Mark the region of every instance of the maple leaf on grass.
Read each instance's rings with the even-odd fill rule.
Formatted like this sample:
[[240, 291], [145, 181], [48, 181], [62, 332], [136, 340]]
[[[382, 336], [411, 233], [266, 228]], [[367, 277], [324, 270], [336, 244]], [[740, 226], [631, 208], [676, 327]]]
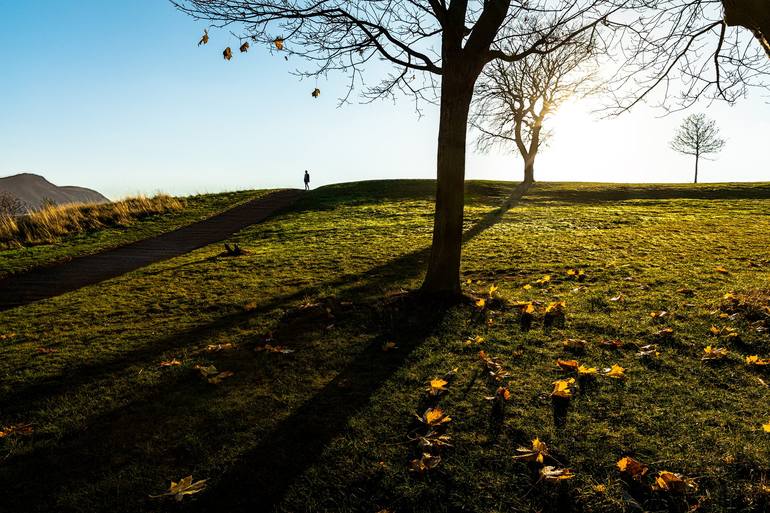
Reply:
[[627, 456], [620, 459], [616, 464], [616, 465], [620, 472], [626, 474], [639, 482], [648, 472], [648, 467], [631, 457]]
[[608, 377], [616, 379], [621, 379], [625, 377], [625, 371], [626, 369], [617, 364], [613, 364], [610, 368], [604, 369], [605, 375]]
[[577, 372], [578, 368], [580, 367], [579, 363], [575, 360], [567, 360], [557, 359], [555, 363], [562, 370], [570, 372]]
[[513, 459], [527, 461], [535, 461], [542, 464], [545, 457], [549, 456], [548, 448], [546, 444], [542, 442], [536, 436], [531, 443], [531, 447], [519, 447], [516, 449], [517, 455], [513, 456]]
[[178, 482], [172, 482], [168, 490], [164, 493], [157, 495], [150, 495], [151, 498], [159, 498], [167, 496], [173, 497], [178, 501], [182, 501], [186, 495], [192, 495], [200, 492], [204, 490], [206, 485], [206, 480], [201, 480], [194, 482], [191, 475], [182, 479]]
[[437, 396], [447, 391], [447, 387], [448, 383], [445, 379], [436, 378], [438, 379], [433, 379], [429, 382], [429, 386], [427, 390], [428, 394], [432, 396]]
[[698, 487], [694, 480], [686, 477], [681, 474], [675, 473], [668, 471], [659, 471], [652, 488], [656, 491], [663, 491], [681, 494], [697, 491]]
[[434, 408], [429, 408], [424, 412], [422, 416], [415, 414], [415, 417], [422, 423], [430, 427], [434, 427], [442, 425], [451, 421], [452, 418], [445, 414], [441, 408], [438, 407]]
[[558, 380], [553, 382], [554, 388], [551, 394], [552, 397], [563, 399], [568, 399], [572, 397], [573, 393], [572, 388], [575, 383], [575, 378], [570, 378], [565, 380]]
[[704, 353], [701, 359], [704, 361], [715, 361], [724, 359], [729, 353], [727, 349], [709, 345], [704, 349]]

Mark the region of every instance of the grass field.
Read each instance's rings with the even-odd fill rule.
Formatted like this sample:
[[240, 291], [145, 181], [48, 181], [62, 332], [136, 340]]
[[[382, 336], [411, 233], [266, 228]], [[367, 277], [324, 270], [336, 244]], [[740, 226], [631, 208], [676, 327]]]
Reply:
[[[744, 356], [770, 357], [770, 184], [677, 186], [538, 183], [508, 209], [499, 209], [516, 184], [480, 181], [468, 183], [463, 272], [468, 301], [452, 305], [432, 304], [409, 292], [420, 285], [432, 232], [432, 181], [346, 183], [309, 192], [292, 210], [232, 238], [251, 253], [238, 258], [217, 258], [222, 246], [211, 246], [60, 297], [0, 313], [0, 451], [0, 511], [25, 512], [61, 511], [231, 511], [462, 512], [767, 511], [770, 507], [770, 419], [770, 366], [746, 365]], [[442, 460], [424, 473], [410, 471], [411, 462], [422, 455], [418, 437], [428, 431], [414, 416], [438, 405], [452, 420], [440, 426], [452, 446], [427, 449]], [[107, 232], [23, 258], [0, 252], [0, 263], [24, 268], [54, 256], [92, 251], [114, 240]], [[552, 399], [553, 382], [573, 375], [554, 364], [560, 358], [598, 368], [598, 376], [578, 379], [571, 400]], [[540, 463], [513, 458], [536, 437], [550, 448], [543, 464], [574, 471], [574, 478], [553, 482], [540, 478]], [[182, 501], [151, 497], [187, 475], [207, 480], [205, 490]], [[653, 491], [650, 486], [662, 470], [694, 480], [685, 490]], [[639, 481], [619, 472], [615, 462], [628, 455], [650, 467]], [[209, 384], [196, 365], [234, 373]], [[707, 345], [729, 350], [721, 360], [702, 361]], [[447, 392], [429, 396], [429, 380], [445, 376]], [[602, 374], [615, 363], [626, 370], [618, 380]], [[639, 357], [640, 347], [656, 343], [658, 356]], [[544, 315], [546, 307], [564, 301], [563, 315]], [[587, 341], [582, 349], [563, 345], [568, 338]], [[501, 386], [510, 392], [509, 400], [495, 399]], [[531, 301], [534, 314], [521, 314]]]
[[[162, 195], [147, 199], [137, 198], [109, 204], [76, 206], [55, 206], [33, 214], [28, 222], [18, 223], [0, 219], [0, 276], [24, 271], [37, 266], [50, 264], [78, 256], [89, 254], [157, 235], [208, 217], [242, 202], [261, 196], [266, 191], [241, 191], [226, 193], [198, 195], [167, 201]], [[164, 213], [146, 215], [154, 210]], [[94, 225], [103, 229], [93, 229]]]

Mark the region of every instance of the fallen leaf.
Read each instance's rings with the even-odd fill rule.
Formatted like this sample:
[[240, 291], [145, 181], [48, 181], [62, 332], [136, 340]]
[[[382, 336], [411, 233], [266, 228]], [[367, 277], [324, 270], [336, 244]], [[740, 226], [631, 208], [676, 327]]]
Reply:
[[559, 301], [555, 302], [550, 302], [545, 310], [545, 314], [555, 316], [563, 315], [566, 304], [564, 301]]
[[565, 348], [576, 350], [581, 350], [586, 348], [587, 342], [586, 340], [580, 339], [568, 338], [563, 341], [562, 344]]
[[234, 375], [234, 372], [230, 371], [223, 371], [210, 378], [209, 377], [208, 382], [211, 384], [217, 384], [221, 383], [222, 380], [232, 376]]
[[727, 356], [728, 350], [724, 348], [719, 348], [715, 346], [708, 345], [704, 350], [704, 354], [702, 357], [702, 361], [720, 360]]
[[729, 272], [727, 269], [722, 266], [718, 266], [714, 268], [714, 272], [715, 271], [718, 273], [724, 274], [728, 274]]
[[770, 421], [762, 426], [764, 431], [770, 433]]
[[160, 368], [161, 367], [181, 366], [181, 362], [175, 358], [172, 358], [174, 359], [163, 361], [162, 360], [159, 364]]
[[648, 466], [641, 463], [633, 458], [627, 456], [620, 459], [616, 464], [620, 472], [628, 475], [639, 482], [648, 472]]
[[764, 359], [766, 358], [761, 358], [757, 355], [745, 356], [746, 364], [751, 365], [761, 366], [765, 366], [770, 365], [770, 358]]
[[206, 485], [206, 480], [201, 480], [194, 483], [191, 475], [184, 478], [177, 483], [172, 481], [168, 491], [159, 495], [150, 495], [151, 498], [158, 498], [166, 496], [172, 496], [178, 501], [183, 501], [184, 496], [198, 493], [204, 490]]
[[484, 298], [480, 298], [475, 302], [475, 306], [480, 309], [484, 309], [486, 305], [486, 301]]
[[526, 290], [530, 290], [532, 287], [532, 285], [530, 284], [524, 284], [522, 288]]
[[417, 472], [421, 474], [427, 471], [435, 468], [439, 465], [441, 461], [441, 457], [438, 455], [433, 455], [429, 453], [423, 453], [421, 458], [412, 460], [409, 467], [410, 471]]
[[609, 301], [614, 302], [619, 302], [624, 300], [624, 296], [622, 293], [610, 298]]
[[494, 294], [498, 289], [498, 287], [497, 286], [493, 284], [494, 285], [490, 285], [488, 292], [489, 297], [492, 298]]
[[649, 345], [642, 346], [636, 356], [643, 357], [649, 357], [654, 358], [659, 357], [660, 353], [656, 344], [647, 344]]
[[418, 437], [417, 440], [420, 446], [425, 449], [451, 447], [451, 436], [431, 430], [428, 434]]
[[606, 376], [612, 378], [617, 379], [621, 379], [625, 377], [625, 368], [622, 367], [614, 363], [609, 369], [604, 370]]
[[563, 380], [558, 380], [553, 382], [554, 388], [551, 394], [552, 397], [563, 398], [569, 399], [573, 395], [571, 387], [575, 384], [575, 378], [570, 378]]
[[451, 421], [452, 419], [447, 415], [438, 407], [434, 408], [429, 408], [424, 412], [422, 416], [415, 414], [416, 418], [421, 422], [429, 427], [433, 427], [437, 426], [442, 425]]
[[687, 478], [680, 474], [667, 471], [660, 471], [655, 479], [653, 489], [659, 491], [666, 491], [674, 493], [685, 493], [689, 491], [696, 491], [698, 487], [694, 480]]
[[567, 360], [557, 359], [555, 364], [563, 370], [572, 372], [576, 372], [579, 367], [579, 363], [575, 360]]
[[8, 425], [3, 427], [0, 431], [0, 438], [3, 438], [11, 436], [27, 436], [33, 433], [32, 423], [16, 423], [18, 424]]
[[612, 349], [619, 349], [623, 347], [624, 343], [619, 339], [605, 339], [600, 342], [601, 345], [606, 346]]
[[449, 383], [443, 379], [438, 378], [436, 379], [432, 379], [429, 383], [428, 393], [432, 396], [437, 396], [447, 391], [446, 387]]
[[667, 315], [668, 312], [664, 310], [659, 310], [661, 311], [654, 311], [650, 312], [649, 316], [654, 319], [661, 318]]
[[551, 280], [551, 275], [545, 275], [540, 279], [535, 282], [539, 285], [543, 285], [549, 283]]
[[564, 468], [560, 469], [553, 466], [544, 466], [540, 471], [540, 477], [546, 481], [557, 481], [569, 479], [575, 477], [571, 469]]
[[546, 444], [542, 442], [537, 437], [532, 440], [530, 448], [524, 447], [519, 447], [516, 449], [517, 455], [513, 456], [513, 459], [527, 461], [535, 461], [542, 464], [545, 457], [549, 456], [548, 448]]
[[591, 376], [597, 374], [598, 370], [596, 367], [588, 367], [584, 365], [580, 365], [577, 370], [579, 376]]

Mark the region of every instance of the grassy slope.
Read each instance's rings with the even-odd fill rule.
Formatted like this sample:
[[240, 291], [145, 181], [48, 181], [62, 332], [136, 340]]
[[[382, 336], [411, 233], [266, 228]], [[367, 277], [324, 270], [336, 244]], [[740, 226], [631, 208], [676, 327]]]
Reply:
[[186, 206], [182, 211], [148, 217], [129, 226], [104, 229], [69, 237], [56, 244], [43, 244], [11, 250], [0, 250], [0, 277], [7, 274], [22, 272], [36, 266], [47, 265], [74, 257], [93, 253], [160, 234], [208, 217], [231, 207], [236, 204], [259, 196], [266, 191], [241, 191], [226, 193], [198, 195], [184, 198]]
[[[473, 182], [468, 191], [467, 226], [490, 225], [465, 244], [463, 274], [477, 282], [468, 291], [477, 293], [496, 282], [502, 300], [567, 301], [566, 326], [545, 331], [539, 315], [530, 331], [522, 331], [516, 310], [497, 303], [482, 315], [470, 304], [443, 309], [398, 295], [400, 288], [418, 287], [432, 226], [431, 182], [363, 182], [324, 188], [307, 195], [293, 212], [244, 231], [234, 239], [253, 252], [246, 257], [211, 259], [221, 248], [209, 247], [61, 297], [0, 314], [0, 333], [17, 333], [0, 344], [0, 424], [32, 422], [34, 435], [0, 438], [0, 501], [15, 511], [147, 511], [191, 509], [206, 499], [218, 502], [201, 510], [234, 510], [255, 496], [286, 511], [447, 511], [634, 510], [613, 463], [629, 452], [653, 467], [699, 477], [701, 511], [761, 510], [768, 502], [762, 486], [770, 470], [770, 437], [760, 426], [770, 420], [768, 376], [746, 367], [736, 354], [770, 355], [770, 336], [752, 331], [742, 319], [727, 321], [713, 315], [725, 292], [770, 287], [768, 249], [770, 185], [637, 186], [539, 184], [500, 219], [491, 214], [511, 190], [511, 184]], [[416, 428], [412, 413], [426, 407], [425, 383], [453, 368], [459, 369], [441, 405], [453, 418], [448, 431], [453, 439], [439, 468], [422, 478], [410, 475], [406, 467], [417, 451], [407, 437]], [[560, 344], [566, 337], [586, 338], [590, 344], [579, 360], [601, 368], [617, 362], [628, 369], [625, 381], [600, 379], [573, 399], [563, 425], [557, 425], [549, 395], [552, 380], [562, 377], [553, 360], [571, 355]], [[575, 470], [577, 478], [556, 487], [537, 482], [530, 465], [512, 460], [514, 449], [537, 436], [548, 443], [557, 459]], [[480, 347], [510, 368], [512, 397], [502, 419], [491, 414], [494, 385], [485, 377], [476, 352]], [[146, 498], [186, 474], [209, 479], [209, 491], [181, 506]], [[699, 361], [711, 324], [735, 326], [742, 340], [722, 342], [734, 352], [730, 361], [715, 366]], [[663, 325], [675, 330], [656, 363], [638, 360], [634, 346], [652, 342]], [[197, 362], [236, 372], [220, 385], [208, 385], [192, 369]], [[636, 495], [648, 510], [685, 509], [681, 499]], [[265, 340], [297, 350], [290, 355], [253, 351]], [[588, 278], [581, 284], [566, 280], [566, 269], [583, 268]], [[619, 337], [627, 346], [619, 350], [604, 349], [599, 340]], [[195, 352], [209, 344], [236, 343], [235, 350]], [[545, 274], [554, 276], [549, 286], [522, 289]], [[468, 347], [463, 341], [478, 334], [486, 337], [482, 345]], [[162, 369], [158, 363], [174, 356], [183, 364]], [[652, 309], [672, 312], [658, 322], [649, 318]], [[383, 353], [381, 343], [393, 340], [399, 348]], [[694, 298], [676, 293], [682, 287], [695, 290]], [[598, 482], [608, 486], [605, 494], [594, 491]], [[625, 302], [608, 301], [622, 292]], [[731, 273], [714, 273], [717, 264]]]

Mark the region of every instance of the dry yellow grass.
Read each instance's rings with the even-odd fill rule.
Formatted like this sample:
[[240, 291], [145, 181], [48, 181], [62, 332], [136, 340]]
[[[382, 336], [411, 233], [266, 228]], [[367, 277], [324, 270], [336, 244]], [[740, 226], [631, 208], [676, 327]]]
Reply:
[[0, 246], [14, 247], [55, 242], [63, 237], [108, 227], [126, 226], [137, 220], [148, 216], [181, 210], [184, 206], [183, 200], [164, 194], [159, 194], [152, 197], [137, 196], [110, 203], [96, 204], [81, 204], [51, 205], [20, 217], [0, 216]]

